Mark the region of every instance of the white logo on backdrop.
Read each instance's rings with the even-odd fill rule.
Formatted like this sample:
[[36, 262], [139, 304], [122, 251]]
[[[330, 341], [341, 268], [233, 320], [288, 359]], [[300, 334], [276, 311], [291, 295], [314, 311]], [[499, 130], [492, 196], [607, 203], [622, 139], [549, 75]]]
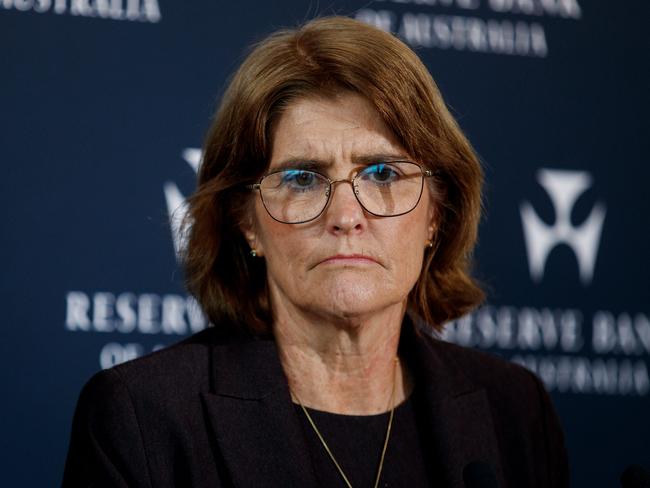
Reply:
[[[166, 182], [163, 187], [168, 211], [174, 247], [177, 256], [179, 256], [184, 246], [184, 238], [181, 232], [181, 226], [187, 212], [186, 203], [186, 199], [181, 192], [176, 184], [172, 182]], [[183, 158], [192, 168], [197, 173], [201, 159], [201, 150], [197, 148], [185, 148], [182, 153]]]
[[[355, 15], [356, 19], [397, 35], [413, 47], [426, 48], [540, 58], [549, 56], [549, 47], [545, 25], [551, 18], [577, 22], [584, 16], [578, 0], [385, 0], [376, 2], [368, 2], [372, 8], [362, 8]], [[394, 7], [390, 4], [400, 4]]]
[[116, 20], [121, 21], [135, 21], [155, 23], [160, 22], [162, 16], [158, 0], [105, 0], [101, 1], [83, 0], [0, 0], [0, 7], [9, 10], [40, 13], [53, 13], [59, 15], [66, 15]]
[[[65, 329], [70, 332], [96, 333], [119, 334], [129, 338], [127, 342], [109, 342], [103, 345], [99, 353], [99, 362], [102, 368], [107, 368], [164, 347], [170, 337], [191, 334], [204, 329], [209, 324], [200, 307], [193, 297], [169, 293], [136, 293], [128, 291], [117, 292], [111, 291], [88, 291], [74, 290], [66, 293]], [[174, 246], [177, 254], [182, 251], [184, 244], [181, 234], [181, 225], [187, 211], [186, 198], [174, 182], [166, 182], [163, 189], [168, 210]], [[201, 149], [187, 148], [182, 151], [182, 157], [196, 173], [201, 159]], [[130, 339], [133, 335], [144, 337], [155, 337], [161, 341], [152, 346]]]
[[589, 173], [582, 171], [539, 169], [536, 179], [549, 195], [555, 212], [555, 223], [550, 226], [540, 219], [530, 202], [522, 202], [520, 209], [531, 278], [537, 282], [542, 281], [548, 255], [558, 245], [566, 243], [576, 255], [581, 282], [588, 285], [592, 281], [601, 234], [606, 212], [605, 206], [601, 203], [595, 204], [588, 218], [580, 225], [574, 227], [571, 221], [571, 213], [576, 201], [591, 185], [592, 179]]

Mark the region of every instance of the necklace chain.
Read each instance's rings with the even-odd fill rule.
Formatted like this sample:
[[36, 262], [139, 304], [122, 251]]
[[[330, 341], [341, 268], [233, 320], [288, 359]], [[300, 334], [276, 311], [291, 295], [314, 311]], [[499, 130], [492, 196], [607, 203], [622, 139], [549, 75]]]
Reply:
[[[393, 383], [390, 402], [391, 406], [389, 419], [383, 445], [380, 460], [374, 484], [374, 488], [378, 487], [384, 462], [385, 456], [390, 435], [394, 416], [395, 379], [398, 358], [396, 356], [395, 361], [393, 375]], [[294, 392], [296, 398], [310, 424], [320, 441], [348, 488], [352, 488], [352, 485], [334, 456], [331, 450], [327, 444], [312, 418], [303, 404]]]

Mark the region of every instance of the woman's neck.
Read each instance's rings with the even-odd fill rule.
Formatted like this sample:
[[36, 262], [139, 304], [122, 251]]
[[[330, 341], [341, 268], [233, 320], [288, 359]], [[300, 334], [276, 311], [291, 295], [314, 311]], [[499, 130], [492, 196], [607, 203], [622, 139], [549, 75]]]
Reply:
[[329, 412], [354, 415], [369, 415], [384, 412], [391, 408], [391, 397], [395, 406], [405, 400], [412, 388], [405, 366], [396, 359], [404, 308], [401, 304], [369, 317], [334, 320], [330, 317], [308, 317], [298, 311], [281, 310], [276, 314], [274, 332], [282, 365], [287, 376], [293, 399], [308, 407]]

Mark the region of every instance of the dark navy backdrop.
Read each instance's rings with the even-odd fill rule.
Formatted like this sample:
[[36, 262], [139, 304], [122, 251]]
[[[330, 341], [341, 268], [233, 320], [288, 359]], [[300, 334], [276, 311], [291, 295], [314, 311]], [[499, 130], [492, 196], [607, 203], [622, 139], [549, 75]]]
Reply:
[[2, 445], [0, 483], [4, 486], [53, 486], [59, 484], [74, 406], [81, 385], [97, 370], [173, 342], [206, 325], [182, 289], [182, 276], [176, 264], [168, 212], [192, 191], [197, 151], [217, 98], [248, 45], [273, 30], [327, 12], [355, 16], [397, 33], [418, 51], [484, 161], [487, 176], [486, 215], [481, 229], [477, 273], [489, 291], [488, 306], [449, 326], [446, 339], [489, 350], [530, 367], [544, 379], [558, 408], [567, 436], [574, 486], [616, 486], [619, 473], [631, 462], [650, 464], [650, 380], [650, 328], [648, 155], [648, 39], [644, 31], [650, 7], [644, 3], [571, 0], [505, 0], [333, 1], [319, 6], [296, 0], [243, 2], [143, 0], [1, 0], [0, 5], [0, 204], [4, 226], [0, 243], [4, 264], [0, 276], [3, 397], [0, 414]]

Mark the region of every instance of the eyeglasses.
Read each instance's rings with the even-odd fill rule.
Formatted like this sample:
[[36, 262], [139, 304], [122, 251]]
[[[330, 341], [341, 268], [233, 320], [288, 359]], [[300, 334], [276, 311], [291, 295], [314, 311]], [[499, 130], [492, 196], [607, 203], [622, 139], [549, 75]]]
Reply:
[[423, 169], [420, 165], [409, 161], [392, 161], [368, 165], [351, 179], [332, 180], [316, 171], [304, 169], [284, 169], [272, 172], [266, 175], [257, 183], [249, 186], [253, 190], [258, 190], [265, 209], [273, 219], [282, 223], [291, 224], [305, 223], [313, 220], [320, 216], [328, 205], [332, 192], [332, 186], [336, 183], [346, 182], [351, 184], [357, 201], [370, 214], [381, 217], [391, 217], [405, 214], [413, 210], [418, 204], [422, 194], [424, 178], [434, 176], [432, 171]]

